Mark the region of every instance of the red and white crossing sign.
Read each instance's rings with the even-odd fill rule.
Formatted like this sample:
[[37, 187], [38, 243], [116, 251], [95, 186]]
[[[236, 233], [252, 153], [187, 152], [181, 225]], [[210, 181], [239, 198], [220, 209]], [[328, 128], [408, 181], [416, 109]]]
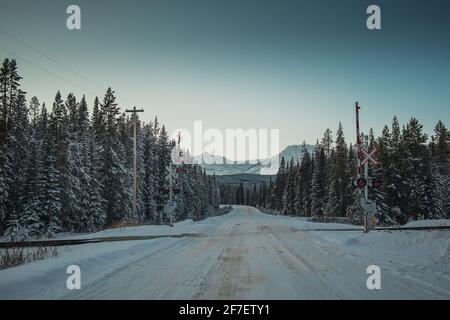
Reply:
[[370, 161], [371, 163], [375, 165], [379, 164], [379, 163], [374, 157], [376, 153], [377, 149], [375, 148], [373, 149], [369, 152], [364, 149], [365, 148], [360, 148], [360, 152], [361, 166], [365, 165], [366, 163]]
[[172, 166], [167, 166], [166, 169], [167, 174], [166, 174], [165, 179], [169, 184], [171, 181], [175, 181], [178, 177], [178, 171], [173, 170]]

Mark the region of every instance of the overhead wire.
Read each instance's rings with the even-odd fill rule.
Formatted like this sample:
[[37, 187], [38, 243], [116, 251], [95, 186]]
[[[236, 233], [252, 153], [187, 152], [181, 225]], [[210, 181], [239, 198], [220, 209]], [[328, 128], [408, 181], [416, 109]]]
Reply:
[[[74, 74], [84, 80], [105, 91], [107, 90], [107, 88], [92, 80], [73, 69], [58, 61], [47, 54], [24, 41], [13, 35], [5, 31], [0, 29], [0, 33], [21, 44], [32, 50], [62, 68]], [[97, 93], [93, 91], [64, 78], [24, 58], [4, 48], [0, 48], [3, 51], [15, 56], [21, 60], [22, 60], [49, 74], [54, 76], [66, 82], [76, 86], [81, 89], [85, 90], [97, 96], [102, 96]], [[115, 96], [120, 99], [133, 105], [129, 100], [121, 96], [117, 95]]]

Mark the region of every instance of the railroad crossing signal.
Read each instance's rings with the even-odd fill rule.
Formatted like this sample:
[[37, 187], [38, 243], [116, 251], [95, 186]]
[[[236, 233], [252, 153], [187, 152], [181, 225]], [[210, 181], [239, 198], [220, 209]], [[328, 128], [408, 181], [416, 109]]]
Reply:
[[178, 175], [182, 170], [178, 167], [174, 167], [171, 162], [166, 168], [167, 175], [166, 173], [165, 179], [169, 185], [163, 189], [164, 194], [169, 194], [169, 201], [164, 210], [164, 212], [170, 216], [170, 226], [173, 227], [173, 219], [174, 209], [166, 209], [176, 207], [176, 205], [173, 201], [173, 194], [177, 195], [181, 192], [179, 185]]
[[369, 175], [369, 164], [377, 165], [380, 163], [375, 159], [376, 149], [368, 151], [368, 138], [364, 136], [364, 144], [365, 150], [363, 147], [363, 138], [360, 133], [359, 112], [361, 108], [356, 101], [355, 114], [356, 112], [356, 136], [357, 140], [356, 142], [357, 152], [357, 177], [353, 182], [354, 185], [360, 189], [359, 194], [361, 206], [364, 212], [364, 232], [368, 232], [372, 226], [369, 219], [373, 219], [377, 209], [376, 207], [376, 203], [369, 200], [369, 185], [373, 188], [379, 188], [382, 183], [380, 179], [372, 179]]

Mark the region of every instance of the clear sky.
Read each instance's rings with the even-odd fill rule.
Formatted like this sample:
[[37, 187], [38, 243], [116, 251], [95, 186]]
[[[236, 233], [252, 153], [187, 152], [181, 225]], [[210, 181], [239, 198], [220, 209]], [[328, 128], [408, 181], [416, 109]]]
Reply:
[[[0, 32], [0, 50], [0, 58], [19, 56], [29, 62], [18, 59], [24, 90], [50, 105], [58, 88], [65, 97], [70, 92], [86, 95], [91, 105], [96, 94], [101, 98], [109, 85], [116, 91], [122, 108], [135, 105], [144, 108], [143, 120], [151, 120], [156, 114], [170, 131], [180, 127], [192, 129], [194, 120], [202, 120], [205, 128], [280, 128], [281, 147], [306, 141], [313, 144], [328, 126], [335, 132], [338, 122], [342, 121], [348, 141], [354, 141], [354, 102], [358, 100], [363, 107], [362, 127], [374, 127], [377, 134], [397, 114], [402, 124], [412, 116], [420, 119], [429, 134], [440, 118], [450, 127], [450, 2], [446, 0], [423, 1], [389, 0], [344, 0], [187, 0], [103, 1], [97, 0], [49, 1], [0, 0], [0, 31], [7, 32], [83, 76], [72, 73]], [[81, 7], [82, 30], [72, 32], [66, 28], [66, 7], [74, 3]], [[371, 3], [381, 6], [382, 30], [371, 31], [366, 28], [366, 9]]]

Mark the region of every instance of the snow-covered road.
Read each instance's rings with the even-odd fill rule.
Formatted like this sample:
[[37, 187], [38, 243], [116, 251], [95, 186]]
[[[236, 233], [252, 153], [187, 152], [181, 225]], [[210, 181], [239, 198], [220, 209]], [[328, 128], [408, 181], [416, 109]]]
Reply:
[[[0, 298], [103, 299], [416, 299], [450, 299], [450, 231], [430, 231], [374, 232], [367, 234], [353, 231], [311, 232], [298, 230], [328, 226], [332, 228], [349, 226], [310, 223], [300, 218], [291, 218], [265, 215], [251, 207], [237, 207], [227, 215], [195, 223], [179, 224], [170, 230], [196, 233], [200, 236], [177, 238], [165, 238], [152, 240], [82, 245], [67, 249], [60, 257], [0, 271]], [[82, 290], [69, 291], [66, 286], [65, 268], [71, 264], [79, 265], [82, 272]], [[366, 285], [367, 276], [366, 270], [369, 265], [378, 265], [381, 269], [381, 290], [369, 290]], [[165, 226], [149, 226], [156, 230]]]

